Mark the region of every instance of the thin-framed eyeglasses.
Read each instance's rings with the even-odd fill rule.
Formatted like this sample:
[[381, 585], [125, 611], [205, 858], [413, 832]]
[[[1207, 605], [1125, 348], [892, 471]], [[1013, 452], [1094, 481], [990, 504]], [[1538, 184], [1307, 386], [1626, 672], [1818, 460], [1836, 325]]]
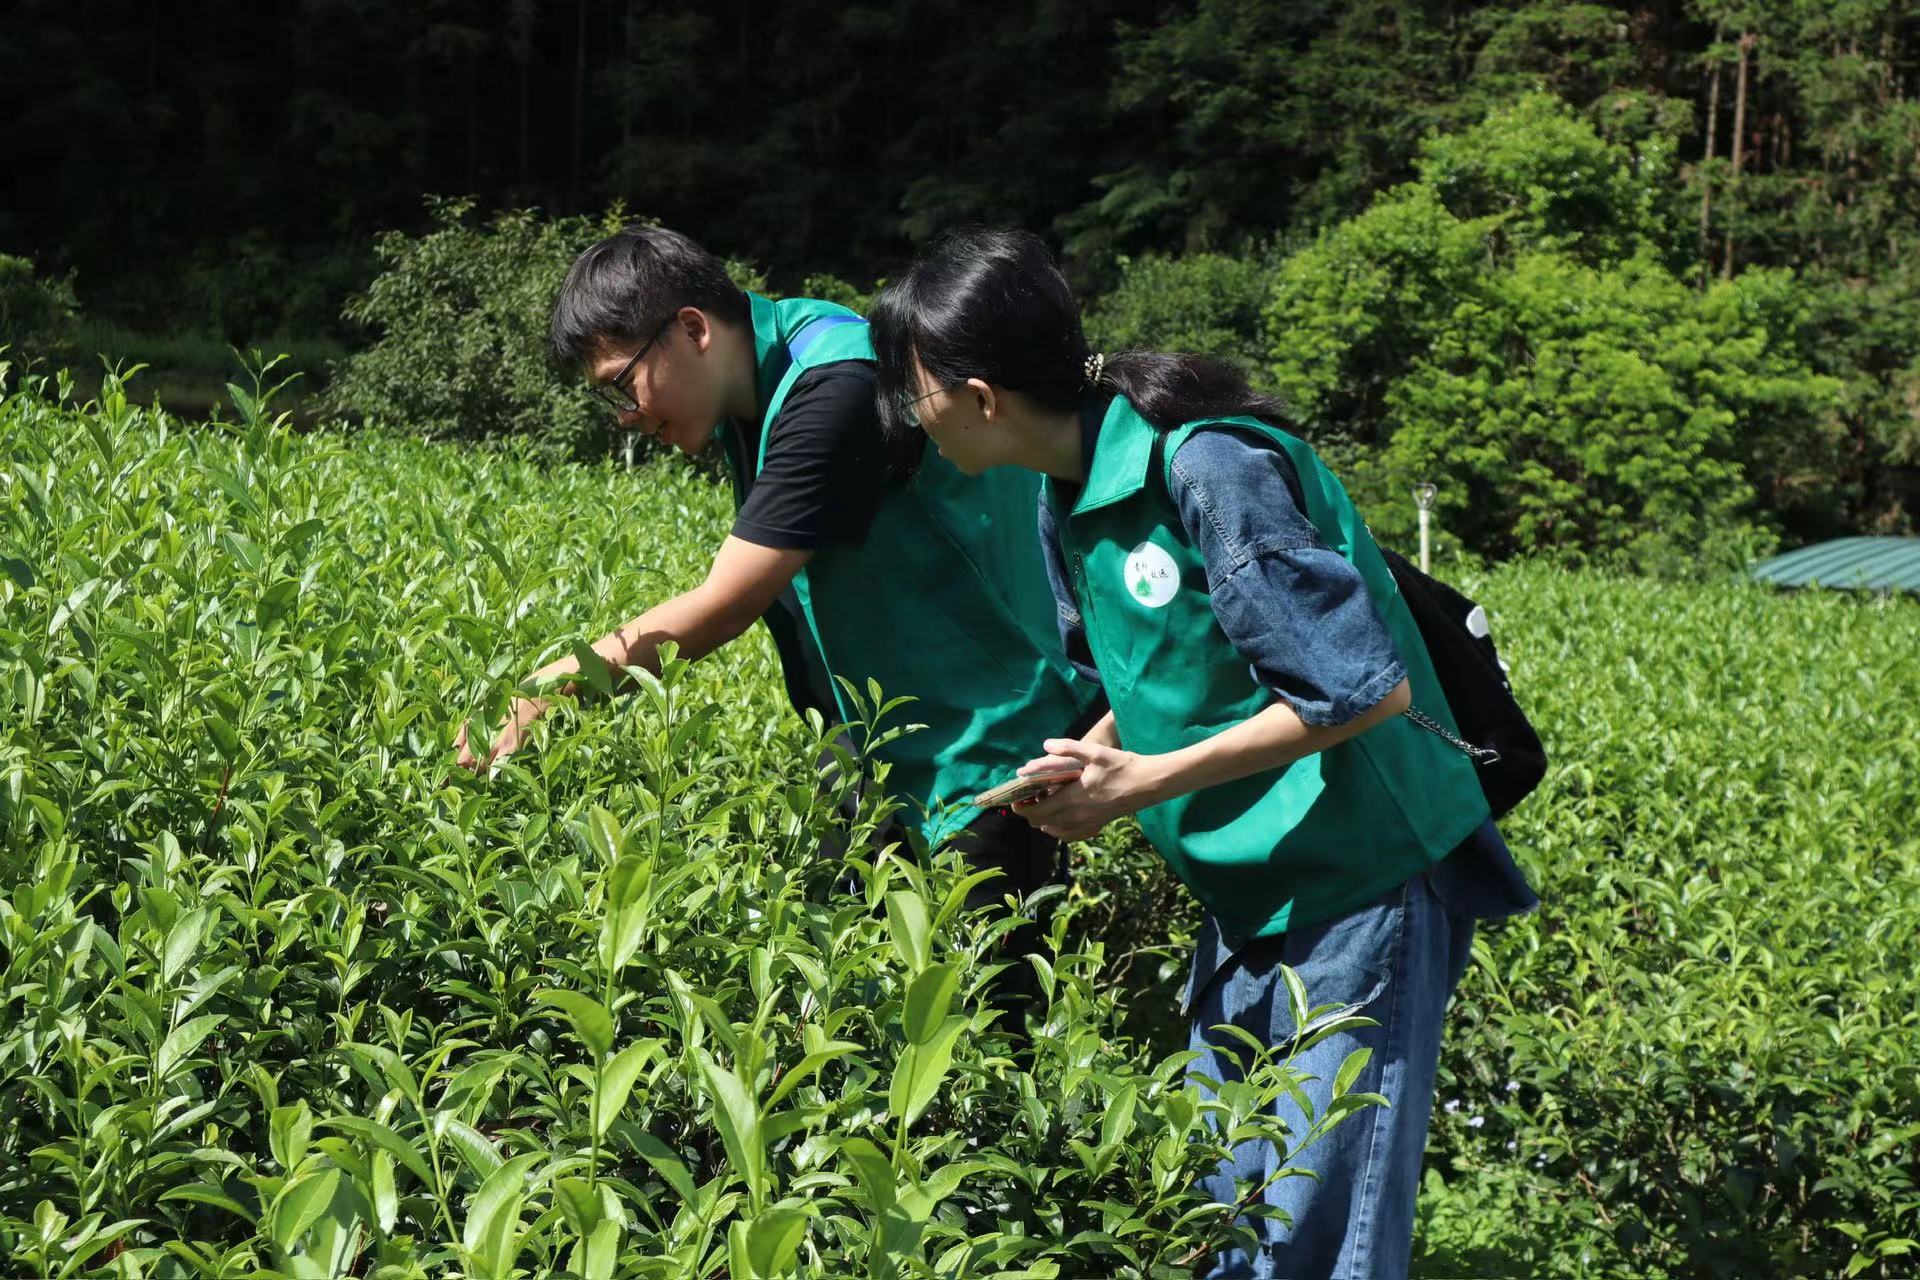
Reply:
[[616, 410], [630, 413], [639, 411], [638, 401], [626, 389], [626, 383], [640, 361], [678, 317], [677, 311], [668, 317], [626, 363], [613, 378], [604, 383], [592, 385], [590, 389], [593, 394]]
[[910, 428], [918, 429], [924, 427], [917, 408], [920, 403], [944, 391], [955, 390], [953, 386], [942, 386], [913, 397], [896, 400], [897, 415], [902, 424]]

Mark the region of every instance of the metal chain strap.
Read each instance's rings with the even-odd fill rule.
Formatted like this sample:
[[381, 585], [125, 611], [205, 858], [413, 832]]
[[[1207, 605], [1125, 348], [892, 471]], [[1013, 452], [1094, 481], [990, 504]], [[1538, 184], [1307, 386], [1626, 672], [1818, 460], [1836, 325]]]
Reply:
[[1409, 707], [1403, 714], [1415, 724], [1439, 737], [1480, 765], [1493, 764], [1502, 759], [1497, 749], [1489, 747], [1478, 747], [1464, 740], [1416, 708]]

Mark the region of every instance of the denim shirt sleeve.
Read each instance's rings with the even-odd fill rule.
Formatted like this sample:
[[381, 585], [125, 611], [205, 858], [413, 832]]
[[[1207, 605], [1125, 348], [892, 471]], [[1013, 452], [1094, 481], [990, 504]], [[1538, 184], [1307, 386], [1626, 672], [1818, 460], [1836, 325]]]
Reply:
[[1172, 458], [1170, 490], [1188, 536], [1204, 557], [1213, 611], [1225, 635], [1246, 660], [1255, 679], [1289, 704], [1307, 725], [1340, 725], [1368, 711], [1406, 677], [1406, 667], [1357, 570], [1347, 559], [1324, 544], [1296, 498], [1296, 477], [1290, 460], [1268, 440], [1228, 428], [1195, 431]]
[[1092, 656], [1083, 621], [1066, 569], [1055, 520], [1043, 492], [1038, 503], [1038, 530], [1044, 565], [1056, 606], [1057, 622], [1065, 654], [1076, 672], [1096, 685], [1102, 683]]

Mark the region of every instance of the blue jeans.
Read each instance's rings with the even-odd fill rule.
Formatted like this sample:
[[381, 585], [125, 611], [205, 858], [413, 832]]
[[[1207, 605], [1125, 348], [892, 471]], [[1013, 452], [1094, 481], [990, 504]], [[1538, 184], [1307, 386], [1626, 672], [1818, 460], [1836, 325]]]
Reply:
[[[1291, 1215], [1291, 1227], [1270, 1218], [1245, 1218], [1262, 1242], [1254, 1257], [1237, 1248], [1216, 1256], [1209, 1277], [1369, 1280], [1408, 1274], [1415, 1205], [1434, 1089], [1445, 1007], [1470, 958], [1475, 916], [1450, 912], [1422, 874], [1347, 916], [1228, 950], [1211, 921], [1198, 949], [1188, 999], [1192, 1048], [1201, 1053], [1188, 1072], [1227, 1082], [1241, 1075], [1233, 1051], [1246, 1046], [1210, 1027], [1230, 1022], [1272, 1045], [1286, 1045], [1295, 1033], [1281, 965], [1288, 965], [1303, 979], [1310, 1006], [1348, 1004], [1381, 1025], [1330, 1037], [1294, 1059], [1294, 1066], [1314, 1078], [1303, 1086], [1319, 1113], [1330, 1099], [1333, 1077], [1356, 1047], [1373, 1050], [1352, 1091], [1382, 1093], [1393, 1105], [1367, 1107], [1346, 1117], [1292, 1162], [1319, 1177], [1287, 1177], [1267, 1187], [1263, 1199]], [[1202, 1185], [1221, 1204], [1238, 1201], [1237, 1180], [1265, 1181], [1280, 1165], [1269, 1143], [1247, 1142]], [[1297, 1104], [1284, 1096], [1275, 1108], [1297, 1139], [1310, 1125]]]

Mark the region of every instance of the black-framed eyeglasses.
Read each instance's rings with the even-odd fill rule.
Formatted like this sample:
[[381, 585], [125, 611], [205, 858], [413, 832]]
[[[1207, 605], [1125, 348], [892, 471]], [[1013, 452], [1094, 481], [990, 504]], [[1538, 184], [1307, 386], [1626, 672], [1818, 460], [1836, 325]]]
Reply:
[[626, 384], [632, 372], [641, 360], [678, 317], [677, 311], [670, 315], [614, 376], [606, 382], [590, 386], [591, 393], [608, 404], [617, 411], [638, 412], [639, 404], [626, 389]]

